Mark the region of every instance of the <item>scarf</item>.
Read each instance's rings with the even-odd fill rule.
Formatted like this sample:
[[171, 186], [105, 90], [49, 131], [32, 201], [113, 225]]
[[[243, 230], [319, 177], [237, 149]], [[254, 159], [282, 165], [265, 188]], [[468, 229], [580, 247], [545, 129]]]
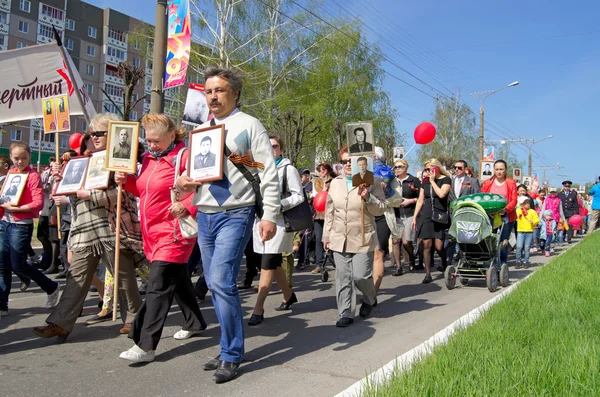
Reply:
[[174, 140], [168, 147], [166, 150], [158, 152], [149, 151], [150, 155], [151, 155], [156, 159], [158, 159], [165, 156], [171, 152], [177, 145], [177, 144]]
[[275, 161], [276, 166], [280, 164], [280, 163], [283, 159], [282, 155], [278, 157]]

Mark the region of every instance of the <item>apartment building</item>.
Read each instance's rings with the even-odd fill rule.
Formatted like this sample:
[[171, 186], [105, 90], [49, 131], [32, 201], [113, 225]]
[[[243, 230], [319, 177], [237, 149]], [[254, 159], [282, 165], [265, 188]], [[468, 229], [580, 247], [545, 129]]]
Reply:
[[[133, 103], [139, 101], [130, 114], [130, 120], [137, 120], [150, 109], [150, 95], [152, 83], [152, 62], [153, 44], [147, 33], [152, 31], [152, 26], [137, 19], [109, 8], [103, 9], [79, 0], [0, 0], [0, 51], [54, 42], [53, 26], [59, 31], [63, 44], [72, 58], [97, 112], [110, 112], [119, 114], [118, 107], [122, 110], [124, 82], [117, 74], [118, 62], [127, 62], [139, 67], [145, 67], [146, 77], [134, 90]], [[23, 141], [29, 143], [34, 153], [32, 163], [36, 164], [39, 150], [41, 165], [48, 164], [48, 159], [55, 154], [55, 134], [42, 135], [41, 120], [26, 120], [2, 126], [0, 153], [7, 153], [11, 141]], [[165, 112], [179, 118], [181, 114], [187, 87], [165, 90]], [[68, 139], [71, 133], [85, 131], [88, 125], [82, 116], [71, 116], [72, 132], [60, 134], [59, 145], [61, 152], [68, 149]], [[197, 77], [191, 73], [187, 81], [196, 81]], [[40, 133], [43, 139], [40, 144]]]

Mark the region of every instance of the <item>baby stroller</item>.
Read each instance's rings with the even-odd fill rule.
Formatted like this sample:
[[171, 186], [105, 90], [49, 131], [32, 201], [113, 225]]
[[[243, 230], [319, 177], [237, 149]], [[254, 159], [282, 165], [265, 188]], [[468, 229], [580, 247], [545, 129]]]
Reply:
[[457, 266], [449, 265], [445, 271], [445, 284], [448, 289], [454, 289], [457, 277], [462, 285], [466, 285], [469, 279], [485, 279], [489, 292], [495, 292], [498, 287], [498, 282], [503, 288], [509, 285], [509, 270], [506, 264], [500, 265], [500, 237], [502, 226], [497, 233], [493, 232], [492, 216], [507, 205], [496, 202], [493, 208], [486, 208], [476, 201], [462, 200], [455, 202], [451, 225], [449, 231], [450, 236], [456, 240], [460, 249], [459, 261]]

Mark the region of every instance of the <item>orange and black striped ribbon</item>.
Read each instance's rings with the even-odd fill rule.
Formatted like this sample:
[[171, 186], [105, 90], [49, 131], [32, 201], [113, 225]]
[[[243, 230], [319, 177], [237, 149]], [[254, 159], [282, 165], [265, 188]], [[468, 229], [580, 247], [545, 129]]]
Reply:
[[256, 162], [250, 160], [250, 154], [245, 155], [243, 156], [239, 156], [239, 155], [235, 153], [231, 153], [228, 157], [234, 164], [242, 164], [248, 167], [252, 167], [259, 168], [259, 169], [264, 170], [264, 166], [262, 163]]

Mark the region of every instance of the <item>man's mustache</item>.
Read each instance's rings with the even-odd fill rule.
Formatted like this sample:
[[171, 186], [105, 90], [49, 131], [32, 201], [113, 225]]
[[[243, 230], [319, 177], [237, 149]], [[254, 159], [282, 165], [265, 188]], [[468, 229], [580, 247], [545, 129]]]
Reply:
[[210, 102], [210, 105], [221, 105], [221, 104], [218, 100], [214, 100]]

